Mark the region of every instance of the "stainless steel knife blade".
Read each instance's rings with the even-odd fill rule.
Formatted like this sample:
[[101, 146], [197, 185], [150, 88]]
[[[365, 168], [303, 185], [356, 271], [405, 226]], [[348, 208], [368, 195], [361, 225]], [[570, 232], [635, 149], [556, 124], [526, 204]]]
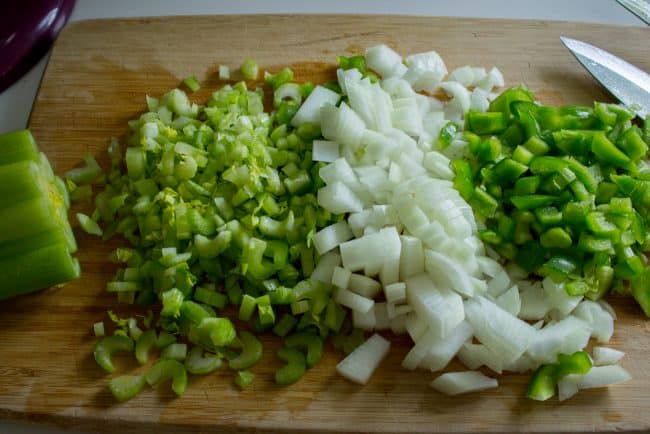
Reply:
[[616, 1], [647, 24], [650, 25], [650, 3], [646, 0], [618, 0]]
[[633, 107], [637, 114], [643, 118], [650, 113], [650, 75], [642, 70], [614, 55], [597, 47], [581, 41], [562, 36], [560, 39], [582, 65], [608, 90], [626, 106]]

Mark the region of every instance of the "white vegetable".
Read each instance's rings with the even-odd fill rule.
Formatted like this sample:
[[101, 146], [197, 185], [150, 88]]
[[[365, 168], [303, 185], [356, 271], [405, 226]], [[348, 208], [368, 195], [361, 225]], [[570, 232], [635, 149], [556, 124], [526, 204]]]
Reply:
[[470, 109], [470, 95], [468, 90], [462, 85], [456, 82], [444, 82], [439, 85], [452, 99], [449, 102], [447, 106], [448, 110], [445, 111], [446, 117], [453, 119], [460, 119], [460, 117]]
[[337, 104], [341, 96], [335, 92], [322, 86], [316, 86], [306, 99], [302, 104], [292, 119], [291, 124], [296, 127], [308, 122], [313, 123], [320, 124], [320, 109], [325, 105], [331, 105], [333, 106]]
[[341, 258], [340, 254], [336, 251], [330, 251], [324, 255], [320, 258], [310, 277], [311, 279], [319, 281], [327, 284], [331, 283], [334, 270], [337, 266], [341, 264]]
[[493, 278], [502, 271], [503, 267], [499, 263], [493, 259], [486, 256], [480, 256], [476, 258], [479, 265], [479, 270], [486, 275]]
[[575, 316], [581, 319], [589, 325], [593, 331], [592, 336], [602, 343], [609, 342], [613, 333], [614, 320], [609, 312], [598, 303], [588, 300], [583, 300], [574, 311]]
[[578, 386], [582, 376], [583, 375], [571, 374], [566, 376], [559, 380], [558, 385], [558, 397], [559, 401], [563, 401], [570, 398], [576, 394], [577, 394], [579, 390]]
[[384, 291], [386, 299], [388, 303], [396, 304], [401, 303], [406, 301], [406, 286], [404, 282], [397, 282], [392, 284], [384, 286]]
[[597, 346], [593, 348], [593, 362], [595, 366], [600, 366], [614, 364], [620, 361], [624, 357], [625, 353], [621, 351], [615, 349], [604, 347]]
[[458, 354], [459, 359], [468, 369], [476, 369], [482, 366], [486, 366], [496, 373], [502, 373], [504, 365], [503, 361], [499, 354], [496, 353], [486, 346], [482, 344], [465, 343], [460, 350]]
[[423, 165], [432, 175], [438, 178], [452, 180], [455, 175], [450, 167], [450, 160], [444, 155], [435, 151], [431, 151], [426, 153], [424, 158]]
[[339, 107], [327, 104], [322, 106], [320, 110], [320, 122], [322, 135], [327, 139], [337, 142], [342, 145], [352, 147], [353, 150], [360, 144], [362, 136], [365, 130], [365, 122], [345, 103], [341, 103]]
[[583, 298], [582, 296], [572, 296], [568, 294], [563, 283], [556, 283], [549, 277], [547, 277], [541, 282], [547, 299], [551, 306], [559, 311], [560, 317], [564, 317], [573, 311]]
[[313, 146], [312, 157], [313, 161], [332, 162], [336, 160], [340, 157], [339, 147], [338, 143], [332, 141], [322, 140], [313, 140]]
[[597, 388], [611, 385], [627, 381], [633, 378], [625, 369], [618, 365], [608, 365], [606, 366], [595, 366], [591, 368], [589, 372], [581, 376], [578, 386], [579, 389]]
[[501, 356], [505, 365], [517, 359], [525, 352], [535, 335], [535, 329], [523, 321], [512, 315], [484, 297], [478, 296], [465, 302], [466, 316], [473, 328], [475, 337], [482, 343]]
[[390, 348], [390, 342], [377, 334], [375, 334], [367, 340], [336, 365], [336, 369], [339, 374], [351, 381], [361, 384], [366, 384], [374, 371], [388, 353]]
[[367, 49], [365, 54], [367, 66], [383, 77], [399, 76], [403, 74], [405, 68], [402, 62], [402, 57], [388, 46], [382, 44]]
[[528, 354], [535, 360], [541, 363], [552, 363], [556, 361], [558, 354], [562, 353], [567, 354], [571, 354], [582, 349], [586, 346], [592, 331], [590, 325], [573, 316], [568, 316], [562, 320], [552, 324], [547, 325], [543, 328], [535, 333], [534, 337], [528, 349]]
[[518, 281], [518, 286], [522, 289], [520, 293], [521, 307], [519, 317], [526, 320], [536, 320], [543, 319], [552, 308], [548, 300], [545, 295], [543, 288], [539, 282], [532, 284], [522, 281]]
[[364, 204], [358, 196], [344, 184], [340, 182], [335, 182], [325, 186], [318, 190], [317, 199], [320, 206], [333, 213], [340, 214], [351, 212], [358, 212], [364, 209]]
[[488, 72], [489, 73], [478, 82], [477, 86], [489, 92], [491, 92], [494, 87], [503, 87], [505, 83], [504, 84], [504, 79], [502, 74], [498, 68], [494, 67]]
[[465, 316], [463, 306], [462, 298], [456, 293], [448, 289], [436, 287], [429, 276], [425, 272], [411, 277], [406, 281], [407, 291], [407, 300], [413, 307], [417, 314], [425, 319], [432, 330], [440, 337], [448, 336], [463, 320]]
[[468, 275], [459, 264], [443, 254], [426, 249], [425, 252], [425, 268], [433, 280], [440, 288], [451, 289], [462, 295], [469, 297], [474, 296], [473, 284]]
[[476, 87], [470, 95], [470, 109], [475, 111], [484, 112], [488, 111], [490, 101], [489, 98], [489, 92], [480, 88], [481, 87]]
[[358, 311], [352, 310], [352, 319], [354, 327], [359, 328], [363, 330], [370, 331], [374, 330], [376, 326], [375, 305], [366, 313], [362, 313]]
[[351, 274], [349, 280], [348, 289], [360, 295], [369, 299], [374, 299], [381, 290], [381, 286], [379, 282], [369, 277], [363, 275], [357, 274]]
[[230, 69], [228, 66], [224, 65], [219, 65], [219, 70], [218, 74], [220, 80], [226, 80], [230, 79]]
[[374, 305], [374, 301], [370, 299], [361, 296], [348, 290], [343, 289], [339, 288], [336, 293], [335, 297], [335, 301], [342, 305], [347, 307], [354, 311], [366, 314]]
[[343, 220], [334, 224], [333, 224], [322, 229], [313, 236], [312, 241], [317, 252], [321, 255], [339, 246], [343, 242], [347, 241], [353, 237], [353, 235], [346, 221]]
[[374, 307], [376, 324], [375, 329], [378, 330], [384, 330], [390, 328], [390, 321], [388, 317], [387, 310], [387, 302], [378, 302], [380, 303], [375, 303]]
[[432, 382], [430, 386], [438, 391], [447, 395], [455, 395], [498, 387], [498, 383], [496, 379], [490, 378], [479, 372], [475, 371], [460, 372], [446, 373], [441, 375]]
[[516, 317], [518, 315], [521, 308], [521, 302], [519, 294], [519, 288], [515, 285], [505, 292], [496, 298], [495, 303], [508, 312]]
[[[392, 332], [396, 335], [401, 335], [406, 333], [406, 314], [400, 314], [390, 319], [390, 328]], [[404, 306], [407, 307], [411, 306]]]
[[459, 324], [447, 338], [443, 339], [439, 338], [433, 345], [420, 363], [420, 367], [429, 369], [433, 372], [444, 369], [458, 352], [466, 341], [471, 338], [473, 331], [472, 327], [466, 320]]
[[355, 82], [359, 81], [363, 78], [361, 73], [358, 69], [354, 68], [349, 68], [351, 69], [346, 70], [339, 68], [337, 71], [337, 79], [340, 87], [343, 93], [347, 95], [347, 82]]
[[370, 267], [376, 267], [378, 271], [384, 263], [383, 259], [384, 247], [387, 237], [385, 233], [378, 232], [362, 236], [362, 237], [345, 242], [340, 245], [340, 249], [343, 266], [353, 272], [366, 269]]
[[500, 267], [500, 270], [488, 281], [487, 286], [487, 292], [494, 297], [497, 297], [506, 291], [510, 286], [510, 279], [508, 275], [504, 269]]
[[416, 274], [422, 273], [424, 270], [424, 252], [421, 240], [415, 237], [407, 235], [401, 235], [400, 269], [399, 271], [400, 279], [404, 280]]
[[383, 285], [388, 285], [399, 281], [400, 256], [401, 252], [401, 243], [399, 234], [394, 226], [391, 226], [380, 230], [380, 234], [384, 236], [383, 245], [383, 260], [379, 274], [380, 280]]
[[404, 79], [408, 81], [416, 91], [423, 91], [431, 93], [435, 92], [437, 87], [447, 73], [447, 69], [441, 57], [434, 51], [431, 51], [407, 56], [406, 61], [408, 69], [404, 75]]
[[411, 338], [414, 342], [419, 340], [424, 334], [427, 330], [428, 326], [427, 322], [422, 319], [423, 318], [419, 316], [414, 312], [413, 312], [406, 315], [405, 325], [408, 333]]
[[335, 286], [342, 289], [348, 289], [350, 281], [351, 276], [351, 272], [348, 270], [338, 266], [335, 267], [332, 275], [332, 279], [331, 283]]

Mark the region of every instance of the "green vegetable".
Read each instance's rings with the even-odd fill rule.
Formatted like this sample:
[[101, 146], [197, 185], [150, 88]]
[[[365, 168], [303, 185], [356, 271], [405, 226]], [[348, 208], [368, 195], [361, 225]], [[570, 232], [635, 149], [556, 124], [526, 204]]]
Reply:
[[181, 396], [185, 392], [187, 385], [187, 372], [184, 366], [176, 360], [170, 359], [164, 359], [155, 363], [145, 375], [146, 382], [151, 386], [156, 386], [170, 379], [172, 380], [172, 389], [177, 396]]
[[234, 370], [242, 370], [250, 367], [259, 361], [262, 355], [262, 343], [252, 334], [243, 330], [240, 334], [240, 338], [242, 345], [242, 352], [237, 357], [233, 358], [229, 362], [229, 367]]
[[221, 367], [222, 363], [221, 359], [214, 355], [209, 354], [204, 356], [202, 348], [196, 345], [189, 352], [185, 360], [185, 367], [188, 372], [195, 375], [205, 375], [212, 372]]
[[252, 383], [255, 377], [256, 376], [252, 373], [248, 371], [240, 371], [236, 374], [235, 381], [236, 385], [242, 389], [249, 387]]
[[143, 390], [146, 383], [145, 376], [141, 375], [134, 376], [132, 375], [125, 375], [113, 378], [109, 382], [109, 389], [117, 401], [120, 402], [126, 401], [136, 396]]
[[[562, 281], [569, 293], [595, 299], [602, 297], [612, 288], [622, 287], [629, 281], [642, 281], [648, 263], [643, 254], [649, 250], [647, 221], [650, 216], [650, 181], [641, 168], [649, 148], [642, 130], [630, 123], [631, 115], [627, 109], [614, 105], [595, 103], [594, 108], [574, 106], [556, 108], [535, 103], [533, 94], [523, 88], [507, 89], [491, 103], [487, 113], [467, 113], [464, 135], [471, 155], [469, 161], [460, 160], [452, 161], [455, 187], [468, 202], [485, 227], [478, 236], [505, 258], [514, 261], [528, 272]], [[648, 303], [638, 282], [631, 293], [642, 306]]]
[[114, 335], [112, 336], [106, 336], [100, 339], [95, 345], [93, 354], [95, 359], [99, 366], [103, 368], [106, 371], [110, 373], [115, 371], [115, 367], [112, 362], [112, 355], [118, 352], [132, 352], [134, 347], [133, 340], [123, 335]]
[[275, 383], [281, 385], [287, 385], [295, 383], [304, 375], [306, 368], [306, 360], [304, 355], [298, 350], [287, 348], [282, 348], [276, 352], [278, 358], [288, 363], [286, 365], [276, 371], [275, 376]]
[[574, 374], [586, 374], [592, 368], [592, 363], [588, 354], [584, 351], [579, 351], [572, 354], [559, 354], [556, 363], [540, 366], [535, 372], [532, 377], [528, 387], [527, 396], [531, 399], [541, 401], [549, 400], [555, 393], [557, 382], [567, 375]]
[[41, 289], [80, 277], [80, 269], [78, 261], [70, 255], [76, 251], [77, 247], [67, 214], [70, 204], [70, 200], [65, 183], [53, 174], [52, 169], [45, 155], [39, 152], [35, 141], [28, 129], [0, 135], [0, 267], [3, 277], [0, 287], [0, 300]]
[[241, 66], [241, 71], [244, 78], [248, 80], [253, 80], [257, 79], [259, 68], [257, 63], [252, 59], [246, 59]]
[[200, 85], [197, 79], [194, 75], [184, 78], [183, 82], [192, 92], [196, 92], [200, 89]]
[[150, 349], [156, 344], [157, 338], [155, 330], [147, 330], [140, 335], [136, 340], [135, 345], [135, 356], [137, 360], [141, 365], [147, 363]]

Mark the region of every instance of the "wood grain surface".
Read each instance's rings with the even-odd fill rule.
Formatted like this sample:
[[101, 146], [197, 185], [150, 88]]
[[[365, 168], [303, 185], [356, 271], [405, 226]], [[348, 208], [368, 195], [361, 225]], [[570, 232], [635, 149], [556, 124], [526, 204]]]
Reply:
[[[336, 376], [334, 366], [342, 355], [330, 348], [323, 360], [298, 383], [284, 389], [274, 385], [271, 377], [278, 364], [273, 355], [278, 341], [266, 338], [264, 360], [252, 369], [258, 376], [251, 388], [240, 393], [233, 383], [233, 373], [225, 369], [205, 377], [193, 377], [183, 398], [174, 398], [168, 386], [146, 391], [130, 402], [116, 405], [106, 388], [108, 378], [93, 361], [91, 324], [105, 318], [107, 308], [128, 312], [103, 290], [114, 269], [105, 258], [113, 245], [100, 244], [95, 238], [78, 233], [83, 278], [67, 285], [0, 304], [0, 417], [91, 431], [132, 432], [215, 432], [240, 431], [311, 432], [330, 431], [377, 432], [502, 432], [645, 431], [650, 429], [649, 370], [650, 324], [630, 299], [613, 299], [619, 318], [611, 345], [628, 353], [623, 363], [635, 380], [604, 390], [586, 391], [562, 404], [555, 399], [540, 404], [524, 398], [527, 376], [509, 375], [500, 377], [501, 388], [470, 396], [444, 397], [427, 386], [436, 375], [425, 371], [405, 372], [399, 365], [409, 346], [405, 338], [394, 339], [393, 350], [364, 388]], [[560, 34], [589, 41], [650, 71], [650, 30], [578, 23], [371, 16], [203, 16], [78, 22], [67, 27], [55, 45], [28, 125], [59, 174], [76, 165], [88, 151], [102, 160], [110, 137], [124, 134], [127, 121], [146, 109], [144, 95], [160, 96], [190, 74], [195, 74], [204, 87], [191, 98], [202, 103], [221, 84], [216, 77], [219, 63], [235, 69], [247, 57], [255, 58], [264, 69], [274, 70], [290, 64], [300, 81], [319, 81], [333, 77], [337, 54], [359, 53], [376, 43], [386, 43], [402, 54], [434, 49], [441, 54], [450, 69], [465, 64], [500, 67], [509, 85], [525, 83], [546, 103], [587, 103], [611, 98], [589, 77], [559, 42]], [[121, 373], [142, 371], [129, 357], [118, 361]]]

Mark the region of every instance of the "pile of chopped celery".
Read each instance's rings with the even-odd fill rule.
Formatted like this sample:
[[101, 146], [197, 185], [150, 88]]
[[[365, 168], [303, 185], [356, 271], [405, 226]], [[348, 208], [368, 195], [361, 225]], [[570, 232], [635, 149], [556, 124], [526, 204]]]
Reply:
[[26, 129], [0, 135], [0, 272], [2, 276], [0, 283], [0, 300], [31, 292], [65, 282], [80, 277], [80, 268], [77, 259], [71, 256], [78, 248], [67, 215], [70, 204], [66, 187], [61, 178], [55, 176], [45, 155], [40, 152], [32, 134]]
[[[239, 372], [235, 383], [245, 388], [254, 378], [245, 370], [261, 359], [262, 345], [254, 335], [267, 330], [287, 339], [277, 356], [288, 363], [275, 374], [278, 384], [291, 384], [320, 359], [324, 337], [337, 333], [337, 341], [350, 353], [362, 340], [358, 332], [352, 332], [345, 310], [334, 301], [330, 284], [310, 279], [318, 259], [311, 240], [316, 231], [340, 219], [317, 205], [316, 193], [323, 184], [318, 173], [325, 164], [312, 161], [312, 140], [322, 137], [319, 127], [307, 121], [297, 126], [290, 124], [301, 103], [315, 88], [311, 83], [293, 84], [293, 71], [286, 69], [265, 78], [276, 95], [272, 114], [264, 111], [262, 89], [249, 90], [244, 82], [225, 86], [213, 93], [205, 106], [194, 103], [179, 88], [166, 93], [160, 100], [147, 96], [148, 111], [130, 122], [124, 150], [113, 141], [109, 150], [112, 164], [104, 188], [95, 198], [96, 209], [90, 218], [81, 214], [80, 222], [87, 231], [108, 238], [119, 234], [128, 240], [132, 247], [120, 247], [111, 254], [111, 260], [122, 265], [106, 289], [117, 294], [118, 300], [144, 307], [160, 301], [160, 313], [142, 330], [134, 320], [115, 319], [118, 334], [101, 338], [94, 351], [98, 364], [112, 373], [111, 354], [118, 350], [134, 351], [139, 363], [147, 363], [150, 348], [160, 348], [161, 358], [144, 378], [132, 376], [111, 380], [111, 390], [120, 401], [134, 396], [146, 382], [152, 386], [171, 377], [174, 392], [183, 394], [187, 374], [207, 374], [227, 361], [230, 368]], [[229, 306], [234, 306], [239, 319], [249, 325], [236, 328], [223, 312]], [[257, 66], [247, 60], [246, 71], [251, 78], [257, 73]], [[190, 89], [198, 89], [198, 83], [193, 76], [184, 82]], [[105, 333], [102, 322], [95, 329]]]

